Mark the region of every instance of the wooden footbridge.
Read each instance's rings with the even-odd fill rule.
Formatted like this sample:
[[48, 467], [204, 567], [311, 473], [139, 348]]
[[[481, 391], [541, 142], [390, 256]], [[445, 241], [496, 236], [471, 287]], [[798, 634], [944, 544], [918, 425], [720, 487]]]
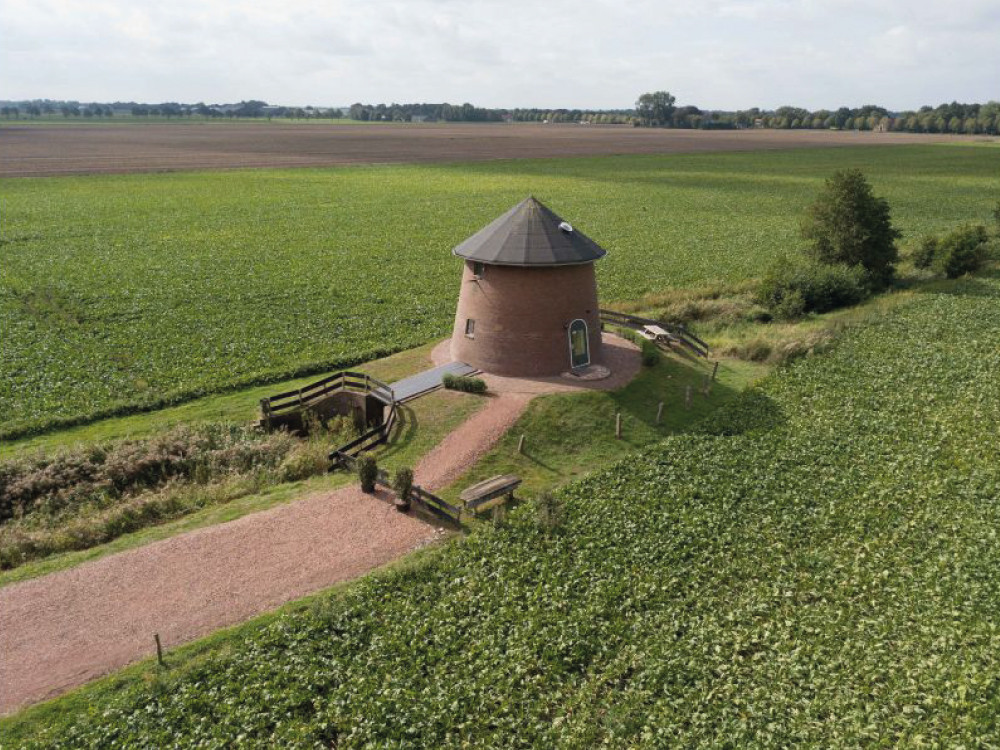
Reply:
[[330, 453], [330, 459], [334, 466], [343, 464], [345, 457], [354, 458], [362, 453], [388, 441], [398, 417], [398, 405], [429, 393], [441, 387], [446, 374], [467, 375], [477, 371], [464, 362], [453, 362], [440, 366], [434, 367], [391, 384], [386, 383], [364, 373], [349, 371], [339, 372], [300, 388], [277, 394], [260, 400], [261, 414], [260, 425], [267, 430], [282, 428], [297, 430], [305, 429], [304, 416], [310, 410], [323, 417], [347, 413], [355, 416], [356, 421], [363, 426], [361, 435]]

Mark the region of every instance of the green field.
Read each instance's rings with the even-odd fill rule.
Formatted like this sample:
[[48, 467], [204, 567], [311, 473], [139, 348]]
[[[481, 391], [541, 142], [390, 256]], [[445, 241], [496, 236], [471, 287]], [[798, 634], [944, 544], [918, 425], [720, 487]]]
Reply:
[[530, 504], [515, 512], [506, 526], [477, 533], [440, 551], [429, 563], [362, 582], [343, 595], [329, 594], [305, 609], [264, 621], [187, 668], [134, 677], [110, 691], [100, 684], [2, 723], [9, 742], [64, 747], [264, 746], [411, 747], [518, 746], [546, 747], [720, 747], [992, 746], [999, 737], [1000, 582], [1000, 464], [1000, 396], [993, 375], [1000, 366], [1000, 279], [995, 273], [915, 295], [875, 323], [847, 331], [829, 352], [784, 367], [713, 415], [695, 432], [673, 436], [567, 489], [565, 522], [555, 530], [537, 525]]
[[825, 177], [838, 167], [860, 166], [892, 204], [897, 224], [910, 236], [969, 220], [984, 221], [997, 196], [1000, 150], [987, 147], [908, 146], [900, 147], [517, 161], [446, 165], [14, 179], [0, 181], [0, 319], [5, 343], [0, 354], [0, 437], [14, 435], [188, 399], [199, 394], [317, 372], [420, 344], [449, 332], [460, 267], [449, 251], [454, 245], [531, 192], [604, 245], [611, 253], [597, 268], [605, 301], [634, 299], [646, 292], [716, 280], [727, 282], [756, 277], [773, 256], [798, 246], [798, 219]]

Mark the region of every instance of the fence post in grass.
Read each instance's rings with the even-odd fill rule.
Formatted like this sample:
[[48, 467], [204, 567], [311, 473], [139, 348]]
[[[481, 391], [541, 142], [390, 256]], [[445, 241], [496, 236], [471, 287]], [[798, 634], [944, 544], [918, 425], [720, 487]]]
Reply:
[[267, 429], [270, 430], [272, 426], [270, 403], [270, 401], [267, 397], [260, 400], [261, 411], [266, 424]]
[[691, 385], [687, 385], [685, 391], [685, 408], [690, 410], [692, 399], [692, 389]]
[[523, 454], [524, 452], [525, 435], [523, 433], [519, 438], [518, 442], [517, 449], [518, 454]]
[[162, 646], [159, 634], [154, 632], [154, 636], [156, 647], [158, 664], [161, 666], [165, 666], [163, 655]]
[[719, 363], [720, 362], [716, 361], [713, 368], [711, 379], [714, 382], [716, 378], [719, 367]]
[[664, 405], [664, 401], [660, 401], [657, 408], [656, 419], [656, 423], [657, 425], [661, 423]]
[[615, 414], [615, 434], [617, 439], [620, 439], [622, 435], [621, 424], [621, 416], [620, 412]]

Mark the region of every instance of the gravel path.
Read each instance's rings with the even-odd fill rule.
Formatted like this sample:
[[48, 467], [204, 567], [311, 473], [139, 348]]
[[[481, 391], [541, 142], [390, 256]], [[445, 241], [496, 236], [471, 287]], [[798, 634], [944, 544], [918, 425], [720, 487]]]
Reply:
[[385, 494], [380, 502], [352, 487], [259, 512], [227, 523], [198, 530], [32, 580], [0, 588], [0, 714], [7, 714], [23, 705], [45, 699], [155, 653], [153, 634], [159, 632], [166, 648], [201, 637], [217, 629], [240, 622], [312, 592], [357, 577], [431, 540], [438, 533], [434, 527], [396, 511]]
[[[586, 380], [565, 376], [521, 378], [486, 374], [476, 375], [486, 381], [490, 394], [507, 394], [512, 393], [538, 395], [555, 393], [578, 392], [586, 390], [617, 390], [628, 384], [638, 373], [641, 365], [638, 346], [619, 336], [604, 331], [602, 335], [602, 363], [610, 369], [610, 376], [599, 380]], [[431, 359], [436, 366], [452, 361], [449, 339], [445, 339], [435, 346], [431, 353]]]
[[[155, 653], [153, 633], [159, 633], [167, 649], [245, 620], [313, 592], [359, 576], [433, 540], [441, 530], [396, 510], [384, 491], [375, 499], [352, 487], [315, 496], [89, 562], [64, 571], [0, 588], [0, 716], [28, 704], [44, 700]], [[490, 387], [489, 403], [456, 429], [418, 463], [416, 481], [430, 490], [442, 489], [464, 473], [503, 436], [536, 395], [553, 391], [621, 387], [639, 371], [638, 356], [632, 345], [614, 337], [605, 339], [607, 362], [614, 369], [611, 378], [579, 385], [562, 378], [531, 380], [485, 376]]]
[[432, 491], [448, 486], [475, 464], [478, 459], [488, 452], [521, 415], [534, 395], [514, 392], [485, 396], [490, 402], [451, 433], [434, 449], [420, 461], [414, 471], [416, 483]]

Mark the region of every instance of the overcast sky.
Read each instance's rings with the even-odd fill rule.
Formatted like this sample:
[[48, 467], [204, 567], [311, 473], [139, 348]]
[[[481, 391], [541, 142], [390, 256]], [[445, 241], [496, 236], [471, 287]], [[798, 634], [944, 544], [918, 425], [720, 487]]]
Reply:
[[812, 109], [877, 103], [897, 110], [944, 102], [1000, 100], [1000, 0], [688, 0], [683, 2], [627, 0], [199, 0], [0, 0], [0, 99], [45, 98], [90, 101], [168, 101], [220, 103], [254, 98], [285, 105], [343, 105], [355, 102], [467, 101], [488, 107], [626, 108], [644, 91], [666, 89], [677, 95], [678, 103], [725, 109], [792, 104]]

